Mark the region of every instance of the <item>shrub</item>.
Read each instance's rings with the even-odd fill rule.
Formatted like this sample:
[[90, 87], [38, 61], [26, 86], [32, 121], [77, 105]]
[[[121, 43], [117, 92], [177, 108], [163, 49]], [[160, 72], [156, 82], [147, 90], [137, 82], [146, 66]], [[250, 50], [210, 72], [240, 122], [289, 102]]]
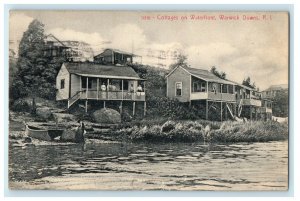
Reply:
[[128, 122], [132, 121], [133, 117], [130, 115], [128, 111], [123, 111], [121, 115], [121, 118], [122, 122]]
[[31, 107], [28, 103], [28, 102], [23, 99], [19, 99], [15, 101], [12, 106], [12, 110], [18, 112], [30, 112], [31, 108]]
[[165, 97], [160, 97], [150, 96], [148, 97], [147, 98], [147, 106], [148, 104], [147, 116], [151, 118], [155, 118], [159, 116], [162, 117], [167, 118], [171, 118], [175, 120], [184, 119], [190, 119], [194, 120], [199, 118], [198, 114], [198, 111], [192, 108], [189, 108], [187, 104], [186, 103], [182, 103], [177, 100], [175, 100]]
[[176, 123], [173, 121], [168, 121], [164, 123], [161, 128], [161, 132], [169, 132], [175, 128]]

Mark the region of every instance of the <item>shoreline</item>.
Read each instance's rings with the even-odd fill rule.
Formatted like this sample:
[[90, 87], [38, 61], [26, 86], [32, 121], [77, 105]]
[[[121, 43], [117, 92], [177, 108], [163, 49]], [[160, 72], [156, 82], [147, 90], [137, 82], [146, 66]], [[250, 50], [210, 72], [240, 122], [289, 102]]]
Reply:
[[[203, 120], [170, 120], [166, 121], [157, 119], [152, 121], [145, 120], [117, 125], [112, 126], [108, 129], [101, 128], [102, 125], [86, 121], [87, 131], [86, 137], [90, 140], [96, 139], [105, 141], [124, 142], [160, 142], [164, 143], [195, 142], [219, 143], [252, 142], [257, 142], [280, 141], [288, 139], [288, 122], [281, 123], [274, 121], [256, 121], [240, 122], [232, 121], [218, 122]], [[22, 139], [26, 138], [24, 130], [25, 126], [21, 120], [28, 119], [28, 116], [24, 115], [19, 115], [17, 120], [10, 120], [9, 128], [9, 139]], [[70, 129], [76, 125], [76, 122], [70, 121], [61, 124], [67, 129]], [[55, 122], [35, 122], [33, 121], [30, 123], [38, 125], [55, 124]]]

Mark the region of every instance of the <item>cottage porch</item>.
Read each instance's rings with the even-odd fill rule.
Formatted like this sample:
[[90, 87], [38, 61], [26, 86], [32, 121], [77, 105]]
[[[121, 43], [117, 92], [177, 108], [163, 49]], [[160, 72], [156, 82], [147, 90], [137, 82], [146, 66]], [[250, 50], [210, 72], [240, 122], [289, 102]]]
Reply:
[[[134, 106], [136, 101], [143, 101], [145, 104], [145, 80], [139, 79], [130, 79], [122, 78], [124, 79], [118, 78], [107, 78], [99, 76], [90, 76], [76, 75], [78, 79], [72, 79], [79, 81], [79, 91], [70, 90], [74, 93], [68, 100], [68, 108], [70, 108], [76, 101], [81, 100], [86, 100], [86, 107], [87, 109], [88, 100], [96, 100], [103, 101], [105, 107], [106, 101], [120, 101], [122, 106], [122, 101], [132, 101]], [[72, 90], [72, 81], [71, 83], [71, 88]], [[74, 81], [73, 84], [74, 87]]]
[[196, 77], [192, 76], [191, 79], [191, 91], [190, 100], [205, 100], [216, 101], [221, 102], [219, 101], [226, 102], [234, 102], [236, 101], [235, 94], [235, 86], [232, 84], [219, 83], [207, 81], [200, 79]]

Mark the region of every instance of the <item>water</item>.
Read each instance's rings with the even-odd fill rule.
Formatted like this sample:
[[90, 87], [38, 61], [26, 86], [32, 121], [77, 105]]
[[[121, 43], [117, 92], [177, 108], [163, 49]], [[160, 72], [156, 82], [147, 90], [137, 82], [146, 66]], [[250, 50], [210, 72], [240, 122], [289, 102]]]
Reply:
[[35, 140], [31, 145], [24, 144], [19, 141], [11, 141], [9, 151], [9, 175], [11, 188], [42, 189], [74, 189], [123, 190], [242, 190], [287, 190], [288, 180], [288, 142], [250, 143], [223, 144], [181, 143], [171, 144], [113, 143], [106, 143], [102, 141], [87, 140], [86, 144], [58, 143], [39, 142]]

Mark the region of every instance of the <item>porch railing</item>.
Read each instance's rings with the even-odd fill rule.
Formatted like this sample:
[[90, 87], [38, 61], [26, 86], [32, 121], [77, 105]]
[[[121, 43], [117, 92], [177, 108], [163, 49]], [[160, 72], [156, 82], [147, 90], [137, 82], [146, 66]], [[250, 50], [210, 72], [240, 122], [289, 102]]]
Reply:
[[261, 100], [253, 99], [243, 99], [243, 105], [250, 106], [256, 106], [261, 107], [262, 103], [261, 105]]
[[81, 99], [103, 100], [126, 100], [141, 101], [145, 101], [145, 92], [137, 92], [119, 91], [121, 90], [115, 91], [105, 91], [89, 90], [85, 90], [81, 92]]
[[190, 98], [192, 100], [203, 100], [207, 99], [211, 100], [222, 101], [234, 102], [236, 101], [235, 94], [226, 93], [222, 93], [206, 92], [192, 92]]

